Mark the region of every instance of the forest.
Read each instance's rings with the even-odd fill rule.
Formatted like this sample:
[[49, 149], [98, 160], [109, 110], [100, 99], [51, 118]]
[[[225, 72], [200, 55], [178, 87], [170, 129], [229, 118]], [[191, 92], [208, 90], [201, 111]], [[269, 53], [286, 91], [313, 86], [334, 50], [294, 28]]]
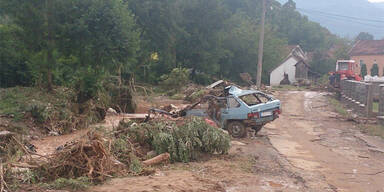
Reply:
[[[122, 79], [135, 79], [136, 81], [156, 85], [175, 68], [190, 69], [192, 81], [202, 84], [208, 83], [213, 79], [228, 79], [234, 81], [240, 81], [239, 73], [248, 72], [255, 78], [257, 69], [257, 55], [262, 7], [262, 1], [248, 0], [110, 0], [37, 0], [33, 1], [15, 0], [0, 0], [0, 87], [27, 86], [36, 86], [51, 90], [56, 86], [72, 87], [84, 90], [89, 97], [100, 88], [105, 80], [111, 77], [118, 77]], [[345, 57], [351, 42], [333, 35], [325, 28], [303, 16], [295, 10], [296, 6], [292, 0], [283, 5], [274, 0], [270, 0], [267, 5], [266, 28], [262, 80], [264, 84], [269, 84], [269, 72], [287, 56], [286, 45], [299, 45], [307, 52], [313, 53], [312, 70], [324, 75], [332, 69], [336, 59]]]

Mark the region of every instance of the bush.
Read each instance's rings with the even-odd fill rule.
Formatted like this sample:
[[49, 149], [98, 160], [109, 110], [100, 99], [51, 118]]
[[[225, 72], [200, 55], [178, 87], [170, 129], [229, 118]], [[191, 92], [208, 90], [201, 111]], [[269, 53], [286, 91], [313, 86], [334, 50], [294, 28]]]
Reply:
[[371, 76], [373, 77], [374, 76], [378, 76], [379, 70], [378, 65], [376, 64], [374, 64], [371, 69]]
[[227, 153], [230, 147], [230, 136], [219, 129], [208, 125], [202, 118], [194, 117], [186, 120], [183, 125], [178, 125], [174, 122], [168, 121], [156, 121], [149, 123], [144, 123], [136, 126], [132, 126], [129, 130], [128, 135], [137, 142], [142, 144], [149, 143], [154, 150], [159, 154], [167, 152], [171, 154], [171, 161], [185, 162], [189, 162], [197, 159], [198, 155], [202, 153], [207, 153], [211, 154], [218, 153], [224, 154]]
[[105, 73], [103, 70], [99, 70], [89, 67], [87, 68], [79, 71], [75, 76], [73, 83], [75, 90], [77, 90], [77, 102], [79, 103], [83, 103], [89, 100], [97, 97], [99, 93], [103, 90], [103, 81], [105, 78]]
[[184, 68], [176, 68], [172, 70], [170, 74], [166, 75], [162, 75], [160, 79], [161, 79], [161, 86], [165, 89], [170, 90], [171, 93], [174, 93], [180, 91], [182, 87], [186, 85], [190, 80], [190, 72], [188, 69]]
[[366, 64], [362, 64], [361, 67], [361, 75], [363, 79], [367, 74], [367, 68]]

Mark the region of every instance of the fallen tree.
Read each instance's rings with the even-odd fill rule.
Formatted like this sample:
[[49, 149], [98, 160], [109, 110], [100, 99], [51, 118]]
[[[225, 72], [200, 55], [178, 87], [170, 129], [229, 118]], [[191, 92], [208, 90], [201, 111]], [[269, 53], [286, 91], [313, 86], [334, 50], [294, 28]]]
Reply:
[[119, 134], [126, 134], [128, 138], [142, 146], [148, 145], [149, 143], [151, 149], [155, 150], [157, 154], [170, 153], [170, 161], [188, 162], [197, 159], [199, 155], [203, 153], [214, 154], [214, 153], [223, 154], [227, 153], [230, 147], [230, 136], [219, 129], [207, 124], [204, 119], [196, 117], [186, 119], [182, 119], [176, 122], [174, 121], [165, 121], [162, 119], [156, 119], [147, 123], [135, 124], [121, 124], [119, 129], [126, 131]]

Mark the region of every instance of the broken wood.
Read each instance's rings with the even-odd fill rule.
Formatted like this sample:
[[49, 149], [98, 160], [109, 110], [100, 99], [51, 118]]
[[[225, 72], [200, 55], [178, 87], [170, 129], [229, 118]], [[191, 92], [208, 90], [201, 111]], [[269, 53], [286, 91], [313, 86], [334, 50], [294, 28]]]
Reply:
[[0, 137], [5, 137], [14, 135], [14, 133], [7, 131], [0, 131]]
[[220, 80], [206, 87], [208, 89], [212, 89], [225, 82], [222, 80]]
[[150, 166], [160, 164], [160, 163], [169, 161], [170, 157], [170, 154], [168, 153], [164, 153], [162, 154], [161, 154], [153, 158], [149, 159], [145, 161], [143, 161], [143, 165], [148, 166]]
[[0, 162], [0, 192], [6, 192], [7, 189], [9, 189], [6, 182], [5, 181], [4, 177], [3, 164], [4, 163]]

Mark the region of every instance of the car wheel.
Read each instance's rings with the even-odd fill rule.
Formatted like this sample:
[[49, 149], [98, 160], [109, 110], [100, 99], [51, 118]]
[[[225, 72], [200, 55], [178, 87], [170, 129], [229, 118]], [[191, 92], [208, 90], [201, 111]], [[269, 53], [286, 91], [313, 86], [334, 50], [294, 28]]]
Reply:
[[256, 135], [261, 129], [262, 129], [263, 125], [260, 125], [256, 126], [252, 127], [252, 128], [255, 132]]
[[233, 137], [236, 138], [241, 138], [245, 137], [247, 132], [246, 133], [246, 128], [243, 123], [242, 123], [238, 121], [232, 121], [234, 122], [230, 122], [227, 127], [228, 129], [229, 134]]

